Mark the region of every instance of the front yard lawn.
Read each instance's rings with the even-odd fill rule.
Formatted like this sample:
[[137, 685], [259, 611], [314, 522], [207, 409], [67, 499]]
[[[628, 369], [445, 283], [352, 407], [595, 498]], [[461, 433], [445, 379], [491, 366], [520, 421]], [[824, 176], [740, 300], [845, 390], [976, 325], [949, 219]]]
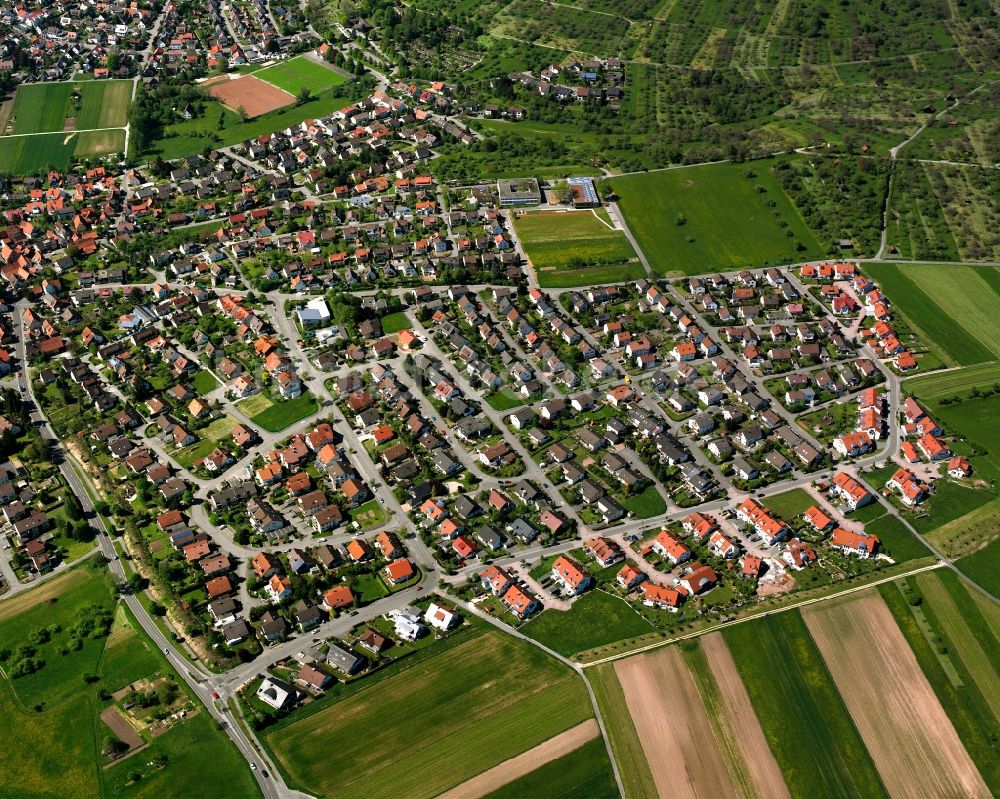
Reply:
[[410, 329], [412, 326], [405, 312], [400, 311], [386, 315], [381, 320], [383, 331], [386, 335], [398, 332], [405, 329]]
[[203, 369], [196, 374], [191, 381], [194, 388], [200, 395], [205, 395], [218, 388], [219, 383], [209, 370]]
[[621, 504], [639, 519], [650, 518], [665, 513], [667, 509], [666, 504], [655, 485], [650, 485], [640, 493], [627, 498]]

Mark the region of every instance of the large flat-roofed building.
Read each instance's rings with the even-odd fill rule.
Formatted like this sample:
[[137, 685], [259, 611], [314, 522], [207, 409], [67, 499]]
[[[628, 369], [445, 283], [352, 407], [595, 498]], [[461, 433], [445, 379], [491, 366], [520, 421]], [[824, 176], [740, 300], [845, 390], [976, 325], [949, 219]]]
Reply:
[[497, 181], [499, 200], [501, 207], [518, 207], [539, 205], [541, 201], [541, 192], [537, 180], [533, 178], [523, 178], [521, 179], [502, 179]]
[[598, 207], [600, 203], [593, 179], [588, 177], [572, 177], [567, 179], [567, 183], [572, 193], [572, 203], [575, 208], [589, 208]]

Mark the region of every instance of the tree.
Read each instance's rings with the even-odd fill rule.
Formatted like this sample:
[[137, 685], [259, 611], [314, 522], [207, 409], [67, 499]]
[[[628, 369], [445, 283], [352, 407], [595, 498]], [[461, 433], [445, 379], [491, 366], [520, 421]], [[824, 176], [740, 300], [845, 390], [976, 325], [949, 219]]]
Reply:
[[299, 91], [296, 98], [298, 104], [301, 105], [306, 103], [312, 98], [312, 94], [310, 88], [304, 85]]

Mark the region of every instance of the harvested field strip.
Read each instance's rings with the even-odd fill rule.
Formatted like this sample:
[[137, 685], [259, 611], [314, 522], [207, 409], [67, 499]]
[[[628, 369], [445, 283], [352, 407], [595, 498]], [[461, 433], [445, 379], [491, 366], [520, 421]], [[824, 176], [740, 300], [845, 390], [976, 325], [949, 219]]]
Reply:
[[79, 584], [86, 580], [88, 576], [87, 572], [82, 569], [74, 568], [46, 581], [42, 586], [23, 592], [9, 599], [0, 601], [0, 621], [4, 621], [52, 599], [57, 597], [66, 590]]
[[[703, 667], [695, 669], [693, 661], [691, 670], [716, 730], [717, 738], [721, 733], [726, 742], [719, 741], [734, 780], [742, 795], [767, 799], [782, 799], [790, 797], [790, 793], [762, 729], [744, 685], [740, 678], [731, 654], [720, 633], [712, 633], [700, 639], [699, 660]], [[749, 784], [745, 777], [735, 775], [734, 770], [750, 777]], [[750, 790], [743, 792], [742, 786], [747, 786]]]
[[812, 606], [802, 614], [891, 796], [895, 799], [916, 799], [954, 795], [989, 799], [991, 794], [934, 693], [890, 611], [876, 592], [866, 593], [850, 599]]
[[588, 675], [604, 720], [615, 759], [622, 767], [620, 772], [626, 796], [630, 799], [657, 799], [657, 792], [650, 767], [643, 753], [642, 744], [626, 704], [624, 693], [617, 676], [614, 663], [606, 663], [589, 670]]
[[882, 782], [799, 612], [794, 611], [728, 628], [723, 634], [776, 760], [781, 768], [792, 796], [837, 799], [847, 796], [887, 797]]
[[735, 797], [739, 795], [734, 787], [696, 687], [678, 647], [667, 647], [657, 652], [617, 661], [615, 669], [660, 795], [678, 799], [706, 797]]
[[[970, 675], [963, 686], [956, 688], [944, 672], [936, 655], [936, 644], [929, 642], [919, 628], [915, 619], [915, 611], [922, 609], [912, 605], [901, 589], [902, 582], [880, 586], [879, 592], [914, 654], [944, 710], [993, 794], [1000, 795], [1000, 721], [991, 713]], [[912, 587], [915, 593], [915, 581], [906, 580]], [[957, 665], [964, 672], [964, 668], [958, 660]]]
[[993, 713], [1000, 719], [1000, 679], [994, 662], [998, 651], [997, 642], [987, 632], [988, 640], [981, 640], [967, 624], [965, 612], [969, 609], [960, 609], [942, 581], [934, 574], [919, 575], [916, 582], [942, 625], [956, 653], [978, 687]]
[[505, 761], [440, 795], [439, 799], [477, 799], [575, 750], [587, 742], [599, 736], [599, 729], [595, 719], [589, 719], [555, 736], [531, 749]]

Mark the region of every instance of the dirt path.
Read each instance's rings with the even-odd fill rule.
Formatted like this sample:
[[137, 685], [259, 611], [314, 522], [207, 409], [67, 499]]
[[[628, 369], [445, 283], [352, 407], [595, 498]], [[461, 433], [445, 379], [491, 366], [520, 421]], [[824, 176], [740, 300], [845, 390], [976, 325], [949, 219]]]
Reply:
[[701, 645], [710, 665], [719, 693], [727, 712], [721, 719], [737, 742], [743, 761], [751, 776], [758, 796], [764, 799], [790, 799], [790, 794], [778, 765], [770, 749], [745, 687], [737, 671], [733, 658], [720, 633], [713, 633], [701, 638]]
[[440, 795], [437, 799], [478, 799], [558, 758], [568, 754], [599, 735], [599, 729], [595, 719], [589, 719], [565, 731], [521, 754], [509, 759], [486, 771], [481, 773]]
[[615, 669], [659, 795], [679, 799], [695, 799], [731, 797], [735, 799], [738, 795], [732, 783], [696, 686], [678, 647], [668, 647], [659, 651], [615, 662]]
[[991, 794], [964, 747], [885, 603], [877, 592], [867, 592], [857, 598], [804, 608], [803, 616], [892, 799], [926, 799], [941, 797], [989, 798]]

